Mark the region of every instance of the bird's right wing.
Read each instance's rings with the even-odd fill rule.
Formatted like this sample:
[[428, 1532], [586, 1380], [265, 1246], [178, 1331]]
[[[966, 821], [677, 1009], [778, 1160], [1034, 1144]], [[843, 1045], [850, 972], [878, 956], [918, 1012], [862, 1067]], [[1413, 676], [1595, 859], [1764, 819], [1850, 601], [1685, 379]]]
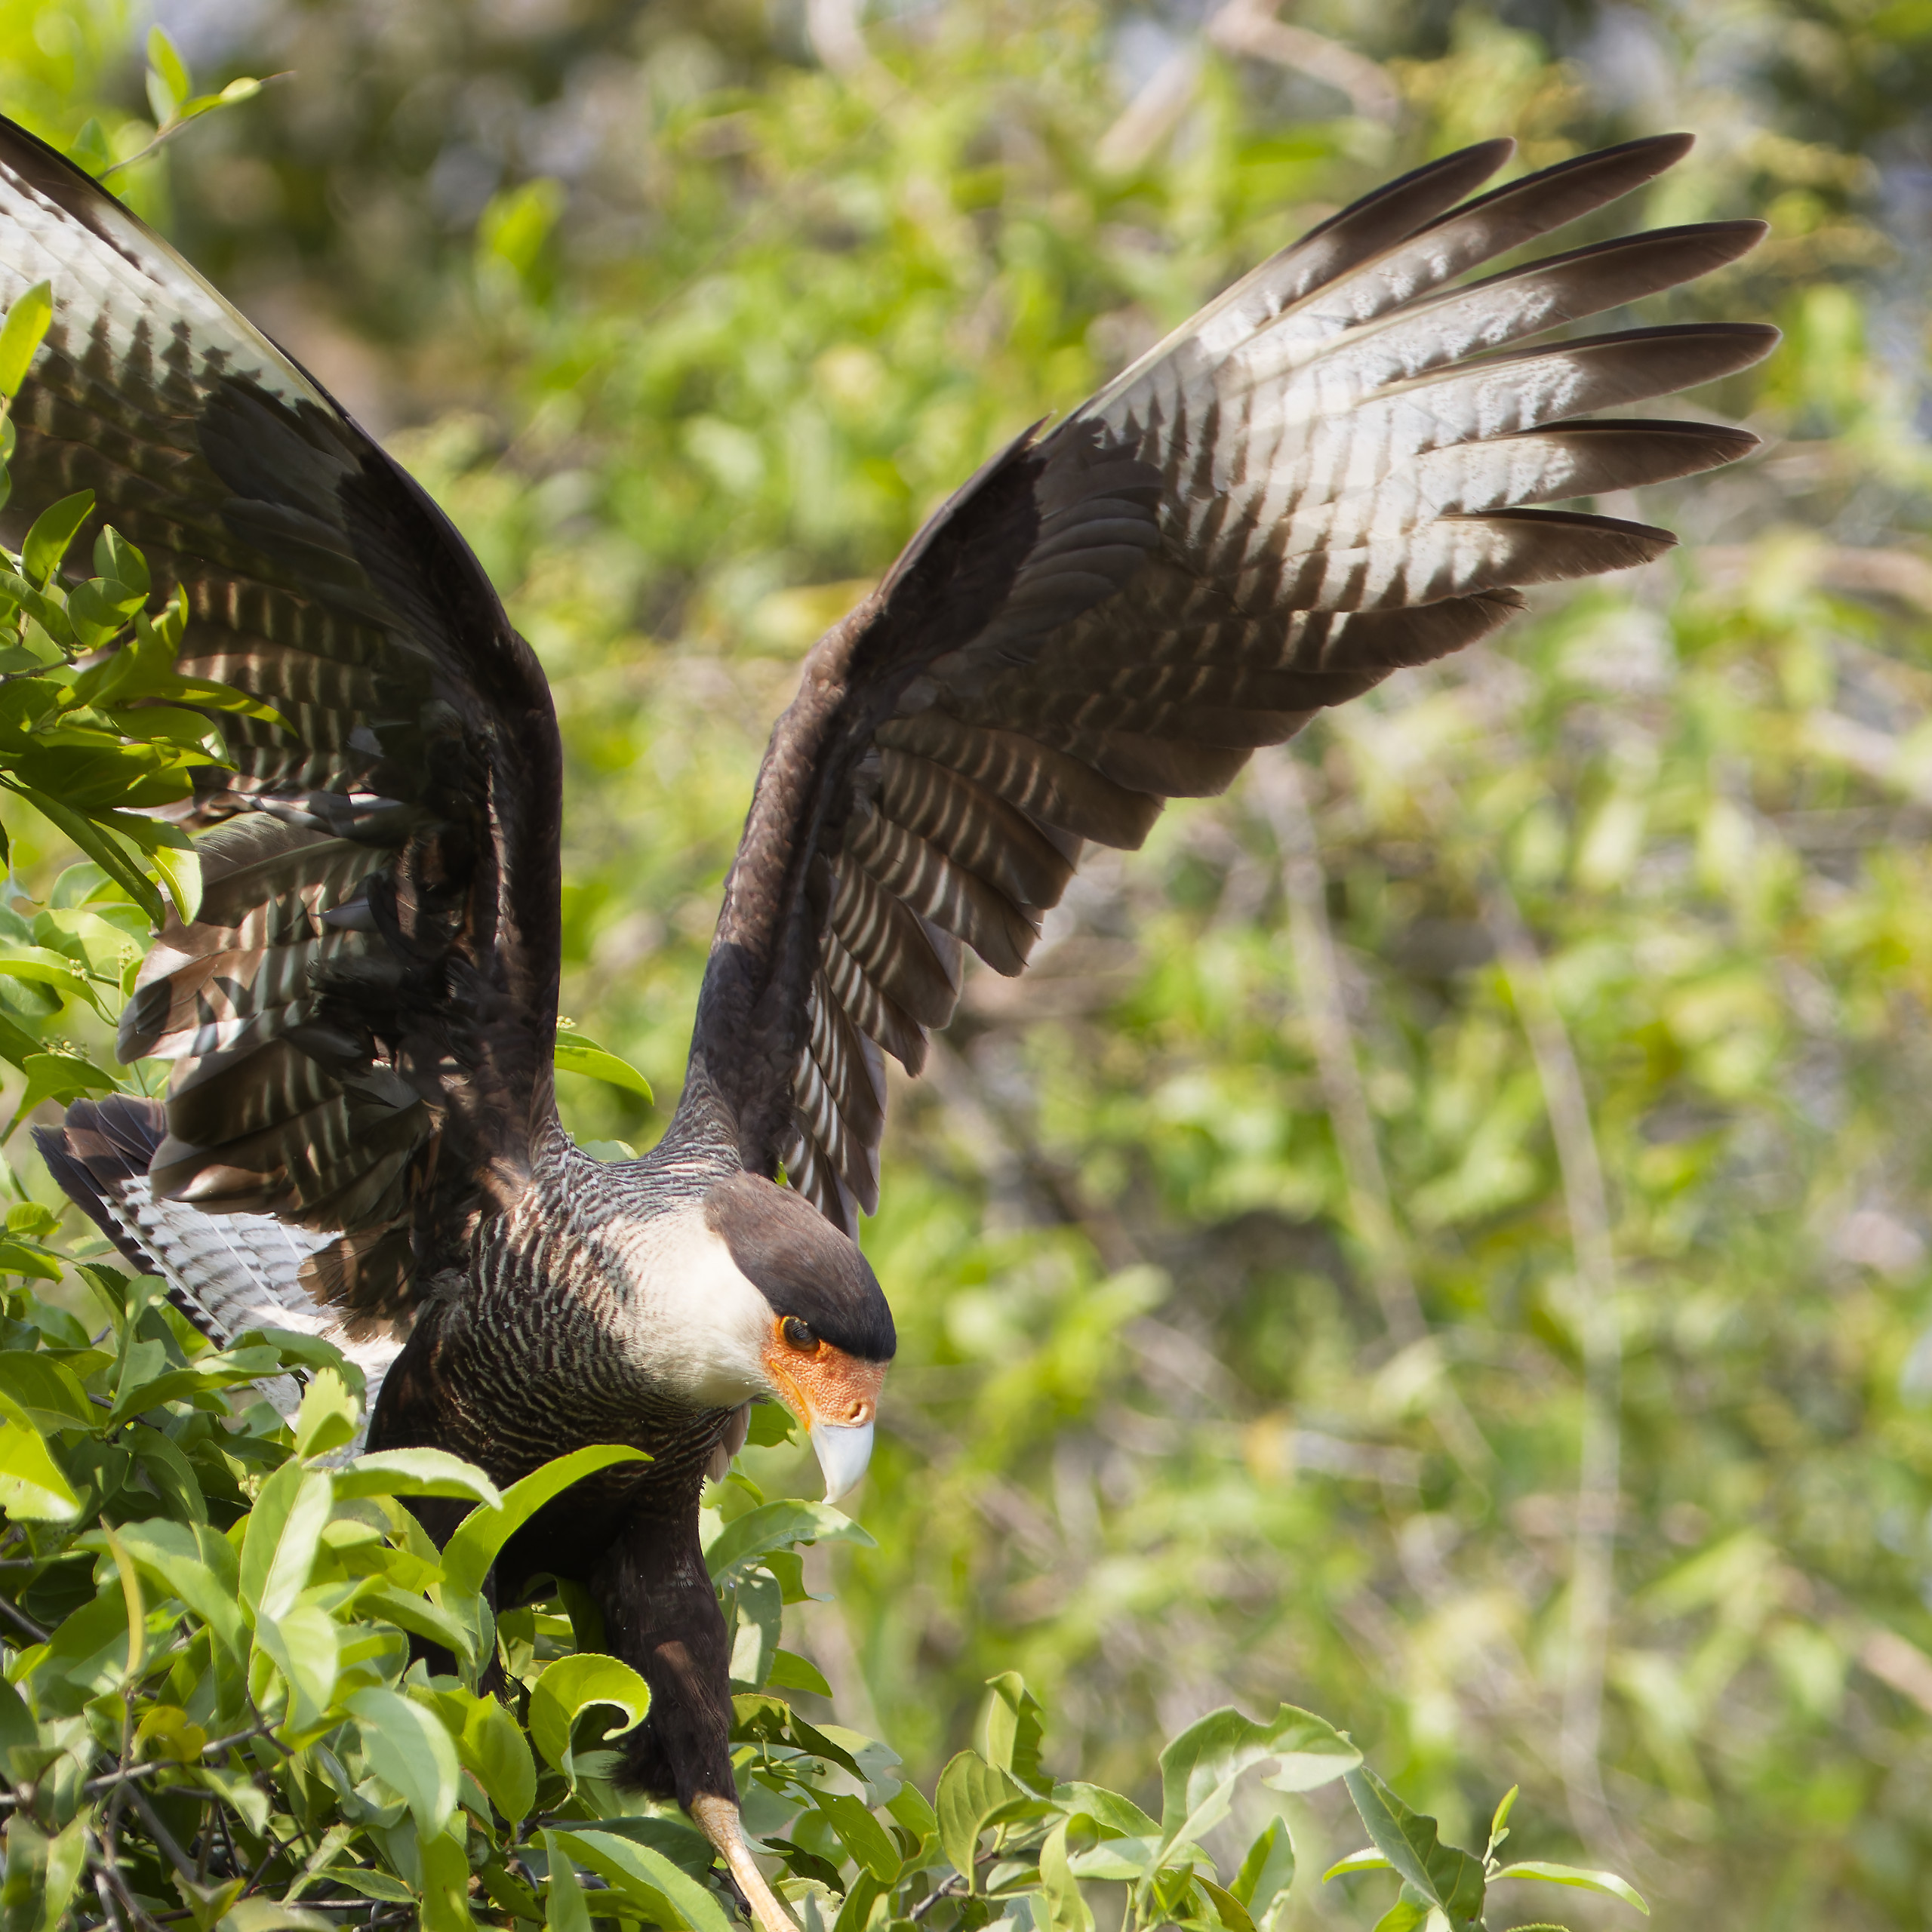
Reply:
[[1687, 151], [1687, 137], [1663, 137], [1584, 156], [1455, 206], [1507, 157], [1508, 142], [1449, 155], [1358, 202], [1245, 278], [1045, 436], [1023, 435], [934, 515], [872, 596], [813, 650], [798, 698], [775, 729], [729, 884], [702, 999], [691, 1088], [755, 1171], [787, 1177], [848, 1232], [875, 1202], [886, 1052], [917, 1072], [928, 1036], [953, 1010], [962, 943], [999, 972], [1017, 974], [1088, 842], [1137, 846], [1168, 798], [1220, 792], [1257, 746], [1287, 739], [1318, 710], [1471, 641], [1521, 606], [1518, 587], [1626, 568], [1655, 556], [1674, 540], [1662, 530], [1543, 505], [1689, 474], [1741, 455], [1755, 438], [1711, 424], [1587, 417], [1724, 377], [1767, 353], [1777, 331], [1751, 325], [1689, 325], [1537, 342], [1547, 331], [1661, 291], [1735, 260], [1763, 234], [1755, 221], [1710, 224], [1624, 237], [1465, 285], [1457, 278], [1646, 183]]
[[509, 623], [480, 566], [430, 500], [309, 377], [97, 183], [17, 126], [0, 121], [0, 309], [44, 279], [52, 286], [53, 321], [11, 412], [17, 434], [5, 529], [83, 488], [96, 497], [82, 541], [109, 522], [146, 555], [159, 595], [179, 589], [189, 608], [178, 669], [263, 700], [291, 727], [225, 719], [234, 771], [208, 768], [195, 801], [205, 890], [198, 918], [170, 921], [148, 958], [123, 1019], [121, 1055], [174, 1060], [167, 1127], [147, 1175], [154, 1200], [208, 1215], [256, 1214], [329, 1236], [306, 1264], [317, 1294], [371, 1321], [404, 1310], [426, 1274], [463, 1257], [475, 1222], [517, 1197], [554, 1122], [552, 1075], [558, 965], [561, 748], [543, 672]]

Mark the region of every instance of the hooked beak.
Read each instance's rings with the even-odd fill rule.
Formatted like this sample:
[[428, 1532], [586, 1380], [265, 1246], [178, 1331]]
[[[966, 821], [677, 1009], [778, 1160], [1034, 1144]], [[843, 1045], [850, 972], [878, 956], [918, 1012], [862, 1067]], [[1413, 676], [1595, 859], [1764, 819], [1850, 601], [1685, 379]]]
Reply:
[[825, 1502], [835, 1503], [856, 1486], [867, 1468], [874, 1439], [874, 1423], [869, 1420], [859, 1426], [841, 1426], [823, 1423], [809, 1432], [826, 1481]]
[[878, 1399], [888, 1364], [862, 1359], [814, 1337], [808, 1347], [798, 1347], [785, 1340], [783, 1321], [775, 1321], [771, 1337], [763, 1352], [763, 1363], [774, 1392], [807, 1429], [826, 1479], [826, 1501], [833, 1503], [849, 1492], [864, 1475], [872, 1452]]

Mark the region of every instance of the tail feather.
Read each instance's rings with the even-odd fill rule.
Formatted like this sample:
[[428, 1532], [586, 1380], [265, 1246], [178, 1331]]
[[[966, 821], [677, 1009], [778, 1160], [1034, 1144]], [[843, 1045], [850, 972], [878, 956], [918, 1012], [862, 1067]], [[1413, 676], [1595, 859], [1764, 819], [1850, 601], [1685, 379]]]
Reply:
[[[339, 1311], [318, 1305], [303, 1284], [303, 1268], [333, 1240], [258, 1214], [208, 1214], [183, 1202], [155, 1199], [148, 1169], [168, 1133], [165, 1103], [122, 1094], [71, 1104], [60, 1126], [35, 1128], [34, 1141], [55, 1180], [138, 1272], [160, 1276], [177, 1312], [220, 1346], [257, 1327], [287, 1328], [329, 1340], [362, 1370], [368, 1384], [367, 1412], [372, 1413], [382, 1377], [400, 1351], [402, 1337], [385, 1324], [380, 1332], [352, 1337]], [[291, 1410], [300, 1392], [285, 1377], [264, 1389], [278, 1409]]]

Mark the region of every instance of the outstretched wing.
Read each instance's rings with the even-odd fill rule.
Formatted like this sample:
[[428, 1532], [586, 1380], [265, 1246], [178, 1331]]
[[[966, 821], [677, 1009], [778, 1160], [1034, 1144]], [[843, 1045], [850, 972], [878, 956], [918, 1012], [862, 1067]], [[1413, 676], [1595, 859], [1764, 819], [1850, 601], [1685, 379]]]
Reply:
[[1724, 377], [1767, 353], [1777, 332], [1754, 325], [1683, 325], [1533, 344], [1543, 332], [1705, 274], [1753, 246], [1764, 229], [1749, 221], [1658, 231], [1587, 248], [1468, 285], [1457, 278], [1638, 187], [1683, 155], [1689, 138], [1666, 137], [1586, 155], [1457, 207], [1512, 151], [1501, 141], [1455, 154], [1382, 189], [1255, 270], [1044, 438], [1029, 432], [933, 517], [874, 594], [814, 649], [798, 697], [775, 728], [731, 879], [705, 983], [686, 1101], [688, 1131], [732, 1134], [748, 1166], [787, 1177], [848, 1232], [875, 1203], [886, 1052], [913, 1072], [956, 1001], [963, 944], [999, 972], [1017, 974], [1088, 842], [1137, 847], [1168, 797], [1220, 792], [1257, 746], [1287, 740], [1317, 710], [1472, 641], [1521, 606], [1518, 587], [1641, 564], [1674, 540], [1661, 530], [1536, 506], [1685, 475], [1742, 455], [1753, 437], [1701, 423], [1583, 417]]
[[195, 801], [205, 888], [198, 919], [164, 930], [123, 1018], [121, 1054], [174, 1060], [165, 1137], [149, 1168], [153, 1198], [207, 1214], [262, 1215], [335, 1236], [306, 1261], [308, 1284], [362, 1317], [395, 1313], [419, 1272], [460, 1254], [475, 1220], [519, 1193], [553, 1115], [551, 1072], [557, 979], [560, 747], [545, 680], [466, 548], [433, 503], [314, 382], [101, 187], [17, 127], [0, 122], [0, 306], [44, 278], [53, 286], [53, 321], [17, 405], [12, 502], [23, 516], [77, 489], [147, 555], [159, 591], [181, 587], [190, 610], [180, 669], [236, 686], [274, 706], [292, 728], [223, 720], [236, 770], [208, 769]]

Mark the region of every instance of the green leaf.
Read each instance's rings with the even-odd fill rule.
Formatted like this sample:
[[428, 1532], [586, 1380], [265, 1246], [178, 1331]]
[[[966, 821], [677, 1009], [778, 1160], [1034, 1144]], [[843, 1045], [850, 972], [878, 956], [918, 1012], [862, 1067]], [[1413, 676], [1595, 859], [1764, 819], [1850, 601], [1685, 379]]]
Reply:
[[11, 398], [18, 395], [34, 355], [39, 347], [52, 318], [53, 306], [50, 281], [42, 280], [26, 290], [13, 303], [0, 329], [0, 395]]
[[934, 1805], [941, 1846], [971, 1891], [978, 1889], [975, 1869], [980, 1837], [984, 1831], [1011, 1820], [1044, 1815], [1051, 1807], [1029, 1794], [1004, 1771], [989, 1763], [977, 1752], [968, 1750], [960, 1752], [947, 1764], [939, 1780]]
[[1044, 1712], [1019, 1672], [1008, 1672], [987, 1680], [991, 1695], [986, 1715], [986, 1755], [989, 1761], [1014, 1777], [1023, 1785], [1040, 1793], [1051, 1790], [1053, 1780], [1042, 1772], [1041, 1761]]
[[334, 1921], [317, 1913], [260, 1897], [239, 1900], [226, 1912], [218, 1922], [216, 1932], [331, 1932]]
[[488, 1509], [500, 1505], [501, 1493], [481, 1469], [445, 1451], [429, 1448], [368, 1452], [331, 1472], [337, 1495], [343, 1499], [380, 1496], [432, 1496], [475, 1500]]
[[807, 1691], [829, 1698], [832, 1695], [829, 1684], [817, 1667], [807, 1659], [780, 1647], [774, 1651], [764, 1683], [777, 1688]]
[[1480, 1920], [1485, 1893], [1481, 1863], [1466, 1851], [1439, 1843], [1435, 1820], [1413, 1812], [1364, 1766], [1346, 1773], [1346, 1786], [1374, 1844], [1402, 1878], [1445, 1915], [1452, 1927], [1472, 1926]]
[[1577, 1868], [1543, 1861], [1524, 1861], [1503, 1868], [1494, 1874], [1491, 1883], [1506, 1879], [1534, 1880], [1594, 1891], [1615, 1897], [1647, 1916], [1650, 1915], [1647, 1904], [1634, 1887], [1614, 1873]]
[[240, 1556], [238, 1580], [240, 1597], [252, 1617], [257, 1608], [275, 1558], [277, 1547], [306, 1472], [292, 1460], [278, 1467], [263, 1486], [248, 1518]]
[[747, 1441], [751, 1446], [768, 1447], [798, 1440], [799, 1425], [782, 1405], [767, 1399], [753, 1402], [749, 1419]]
[[903, 1860], [897, 1845], [861, 1799], [848, 1795], [829, 1793], [814, 1788], [809, 1794], [816, 1806], [827, 1817], [841, 1844], [856, 1863], [888, 1884], [897, 1879]]
[[345, 1700], [356, 1720], [369, 1765], [408, 1803], [420, 1833], [426, 1839], [441, 1832], [454, 1812], [459, 1786], [459, 1762], [455, 1747], [441, 1721], [423, 1706], [390, 1690], [371, 1687], [357, 1691]]
[[256, 1645], [272, 1660], [290, 1687], [293, 1698], [288, 1721], [299, 1730], [321, 1722], [334, 1699], [341, 1663], [341, 1627], [319, 1607], [303, 1602], [271, 1613], [266, 1611], [257, 1619]]
[[528, 1722], [530, 1732], [545, 1758], [575, 1783], [575, 1770], [571, 1737], [574, 1721], [583, 1710], [598, 1704], [614, 1706], [624, 1719], [619, 1731], [627, 1731], [643, 1719], [651, 1702], [649, 1687], [638, 1672], [616, 1658], [592, 1653], [580, 1653], [558, 1659], [546, 1669], [531, 1693]]
[[500, 1503], [483, 1505], [463, 1518], [445, 1549], [442, 1567], [446, 1586], [474, 1596], [503, 1543], [545, 1504], [577, 1481], [619, 1463], [650, 1460], [643, 1452], [626, 1446], [605, 1444], [582, 1449], [551, 1460], [504, 1492]]
[[[730, 1670], [731, 1680], [754, 1690], [762, 1689], [771, 1679], [783, 1621], [782, 1589], [777, 1580], [764, 1571], [753, 1571], [743, 1574], [733, 1596], [735, 1617]], [[811, 1667], [801, 1659], [792, 1660], [800, 1672], [809, 1671]], [[794, 1683], [790, 1687], [812, 1688], [808, 1683]]]
[[1429, 1918], [1430, 1906], [1424, 1901], [1408, 1894], [1405, 1887], [1404, 1894], [1377, 1921], [1372, 1932], [1411, 1932]]
[[558, 1070], [585, 1075], [640, 1095], [648, 1103], [654, 1103], [654, 1097], [646, 1076], [620, 1057], [574, 1034], [559, 1034], [555, 1045], [555, 1065]]
[[1354, 1853], [1334, 1863], [1322, 1875], [1322, 1882], [1325, 1883], [1337, 1876], [1373, 1870], [1394, 1869], [1390, 1862], [1380, 1852], [1369, 1847]]
[[26, 1412], [33, 1426], [42, 1431], [64, 1427], [94, 1428], [101, 1412], [90, 1402], [79, 1380], [66, 1364], [45, 1354], [8, 1348], [0, 1351], [0, 1392], [12, 1398]]
[[545, 1924], [547, 1932], [592, 1932], [591, 1921], [570, 1851], [564, 1847], [564, 1835], [547, 1829], [542, 1834], [549, 1870]]
[[180, 105], [190, 99], [192, 90], [189, 70], [168, 35], [158, 24], [150, 28], [146, 48], [151, 74], [162, 84], [159, 93], [150, 86], [151, 104], [155, 106], [157, 124], [164, 125], [173, 119]]
[[1198, 1871], [1192, 1881], [1204, 1895], [1226, 1932], [1257, 1932], [1254, 1922], [1246, 1906], [1232, 1893]]
[[183, 924], [192, 924], [198, 914], [202, 894], [202, 867], [198, 853], [158, 844], [149, 854], [149, 858], [174, 903]]
[[1484, 1859], [1493, 1857], [1500, 1844], [1508, 1837], [1507, 1821], [1520, 1790], [1520, 1786], [1512, 1785], [1500, 1801], [1494, 1813]]
[[707, 1566], [714, 1583], [721, 1589], [729, 1587], [743, 1571], [773, 1552], [787, 1549], [795, 1543], [837, 1540], [852, 1543], [863, 1547], [876, 1547], [874, 1539], [859, 1525], [829, 1505], [787, 1500], [767, 1503], [727, 1524], [705, 1553]]
[[21, 549], [21, 566], [23, 574], [36, 585], [47, 586], [54, 577], [68, 549], [94, 506], [94, 492], [85, 488], [58, 500], [40, 513], [26, 534]]
[[639, 1903], [660, 1924], [691, 1928], [689, 1932], [739, 1932], [715, 1894], [657, 1850], [614, 1832], [586, 1830], [545, 1833], [546, 1841], [561, 1845], [566, 1852]]
[[8, 1516], [23, 1521], [70, 1522], [79, 1514], [80, 1502], [41, 1433], [21, 1404], [5, 1393], [0, 1393], [0, 1506]]
[[472, 1662], [475, 1639], [469, 1627], [419, 1594], [373, 1577], [357, 1590], [354, 1599], [355, 1610], [363, 1617], [383, 1617], [402, 1630], [440, 1645]]
[[937, 1837], [937, 1814], [915, 1785], [906, 1781], [886, 1804], [886, 1809], [898, 1824], [919, 1841], [922, 1847]]
[[1095, 1920], [1069, 1865], [1066, 1848], [1067, 1821], [1063, 1819], [1041, 1844], [1038, 1862], [1041, 1892], [1048, 1908], [1046, 1932], [1093, 1932]]
[[493, 1697], [478, 1697], [466, 1716], [457, 1747], [462, 1762], [471, 1770], [497, 1810], [513, 1825], [521, 1822], [535, 1801], [537, 1776], [534, 1759], [522, 1728], [509, 1711]]
[[304, 1394], [297, 1414], [294, 1430], [296, 1454], [304, 1458], [325, 1454], [345, 1446], [354, 1439], [360, 1420], [360, 1405], [340, 1373], [331, 1367], [321, 1370], [311, 1380]]
[[143, 601], [152, 590], [152, 578], [143, 552], [128, 541], [113, 525], [104, 525], [97, 537], [93, 550], [94, 566], [100, 577], [123, 585], [130, 594]]
[[1246, 1908], [1260, 1932], [1268, 1932], [1275, 1916], [1285, 1907], [1297, 1871], [1296, 1852], [1286, 1820], [1278, 1817], [1272, 1819], [1253, 1841], [1229, 1890]]
[[1276, 1772], [1266, 1780], [1271, 1788], [1293, 1791], [1313, 1789], [1360, 1764], [1360, 1752], [1327, 1721], [1285, 1703], [1266, 1724], [1255, 1724], [1230, 1707], [1212, 1712], [1179, 1734], [1161, 1752], [1163, 1847], [1198, 1839], [1228, 1813], [1235, 1783], [1245, 1770], [1271, 1758], [1279, 1761]]
[[198, 1617], [210, 1632], [220, 1709], [230, 1712], [238, 1706], [244, 1687], [248, 1633], [242, 1612], [237, 1554], [226, 1540], [206, 1524], [191, 1526], [158, 1518], [123, 1524], [117, 1533], [132, 1561]]
[[0, 953], [0, 976], [47, 986], [63, 998], [78, 998], [103, 1012], [98, 994], [77, 971], [73, 961], [48, 948], [14, 946]]
[[164, 922], [165, 909], [157, 888], [111, 832], [88, 817], [55, 800], [36, 787], [22, 786], [22, 795], [115, 880], [128, 897], [146, 912], [157, 928]]
[[334, 1494], [331, 1477], [326, 1471], [311, 1470], [303, 1474], [284, 1522], [256, 1604], [257, 1623], [287, 1615], [308, 1584], [323, 1531], [333, 1509]]

